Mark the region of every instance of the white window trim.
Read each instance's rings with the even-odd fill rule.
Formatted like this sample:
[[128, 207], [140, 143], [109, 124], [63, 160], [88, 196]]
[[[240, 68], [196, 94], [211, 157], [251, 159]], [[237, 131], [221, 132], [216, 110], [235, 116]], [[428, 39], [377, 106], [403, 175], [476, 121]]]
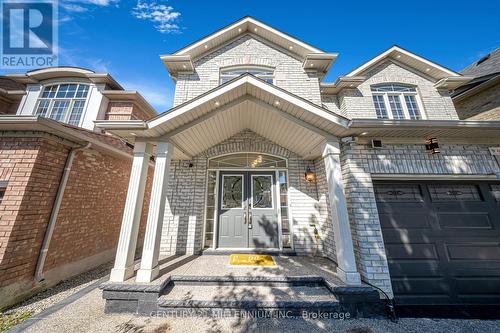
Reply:
[[[272, 83], [274, 86], [276, 80], [275, 75], [275, 68], [267, 66], [257, 65], [235, 65], [237, 66], [233, 66], [221, 67], [219, 70], [219, 85], [223, 84], [221, 81], [223, 71], [242, 70], [252, 69], [261, 70], [265, 70], [273, 72], [272, 77]], [[239, 76], [234, 76], [236, 77], [231, 78], [231, 80], [237, 77]], [[260, 77], [256, 76], [256, 77], [260, 79]]]
[[[415, 86], [415, 91], [407, 91], [403, 92], [391, 91], [384, 92], [372, 91], [372, 96], [378, 95], [383, 97], [383, 99], [388, 118], [386, 119], [395, 119], [393, 115], [392, 109], [389, 100], [389, 95], [394, 96], [398, 96], [401, 105], [403, 110], [404, 118], [409, 120], [414, 118], [410, 118], [410, 113], [407, 106], [404, 96], [406, 95], [410, 95], [414, 96], [421, 116], [420, 120], [427, 119], [425, 111], [423, 105], [416, 87]], [[374, 101], [372, 97], [372, 103], [375, 109]]]
[[[37, 98], [33, 112], [33, 115], [37, 115], [38, 108], [41, 101], [49, 101], [49, 104], [45, 118], [50, 118], [53, 110], [54, 103], [57, 101], [68, 101], [70, 102], [67, 110], [63, 118], [57, 121], [63, 122], [69, 124], [70, 119], [72, 110], [74, 105], [76, 101], [84, 101], [83, 107], [78, 124], [70, 124], [76, 126], [81, 126], [83, 122], [86, 111], [89, 101], [92, 89], [92, 85], [86, 82], [75, 81], [71, 81], [65, 82], [58, 81], [44, 84], [41, 88]], [[60, 86], [65, 84], [69, 84], [86, 85], [88, 88], [87, 92], [87, 96], [83, 98], [71, 97], [73, 98], [41, 97], [46, 88], [53, 86]], [[59, 89], [59, 87], [56, 91], [56, 96]]]

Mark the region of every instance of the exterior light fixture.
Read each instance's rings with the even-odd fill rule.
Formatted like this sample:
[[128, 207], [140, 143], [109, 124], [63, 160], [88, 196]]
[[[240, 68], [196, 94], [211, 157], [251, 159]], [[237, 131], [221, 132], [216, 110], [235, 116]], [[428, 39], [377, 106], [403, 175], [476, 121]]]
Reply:
[[307, 182], [311, 183], [315, 181], [316, 177], [316, 176], [315, 172], [312, 171], [309, 166], [308, 166], [305, 172], [304, 177]]
[[281, 105], [280, 104], [280, 101], [278, 100], [277, 100], [273, 103], [277, 106]]
[[214, 104], [215, 106], [219, 106], [220, 104], [219, 100], [218, 102], [217, 100]]
[[427, 152], [429, 152], [431, 154], [439, 154], [440, 152], [439, 146], [438, 142], [436, 138], [431, 138], [427, 140], [425, 145]]

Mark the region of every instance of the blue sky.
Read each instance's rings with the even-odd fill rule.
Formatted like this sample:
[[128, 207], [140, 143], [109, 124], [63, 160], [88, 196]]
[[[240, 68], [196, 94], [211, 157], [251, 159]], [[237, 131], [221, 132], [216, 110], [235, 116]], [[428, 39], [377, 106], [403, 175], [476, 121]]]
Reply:
[[159, 54], [168, 54], [244, 16], [249, 15], [325, 51], [338, 52], [339, 57], [324, 81], [332, 81], [368, 60], [394, 44], [398, 45], [454, 70], [458, 71], [500, 45], [500, 1], [366, 1], [291, 1], [253, 0], [249, 1], [123, 0], [59, 0], [59, 36], [60, 58], [59, 64], [84, 67], [100, 72], [109, 72], [127, 89], [137, 89], [159, 112], [171, 107], [174, 85], [159, 58]]

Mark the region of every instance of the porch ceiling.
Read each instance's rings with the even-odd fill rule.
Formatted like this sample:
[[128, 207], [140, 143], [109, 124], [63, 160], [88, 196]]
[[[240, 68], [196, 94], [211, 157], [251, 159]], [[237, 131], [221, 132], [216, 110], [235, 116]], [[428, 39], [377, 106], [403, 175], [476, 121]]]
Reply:
[[284, 117], [281, 111], [273, 110], [273, 107], [251, 98], [240, 99], [233, 105], [205, 120], [187, 128], [183, 131], [170, 137], [170, 139], [177, 149], [174, 153], [174, 158], [186, 158], [190, 155], [194, 156], [244, 130], [248, 129], [305, 158], [313, 158], [320, 155], [320, 144], [326, 138], [317, 132], [300, 125], [293, 121]]

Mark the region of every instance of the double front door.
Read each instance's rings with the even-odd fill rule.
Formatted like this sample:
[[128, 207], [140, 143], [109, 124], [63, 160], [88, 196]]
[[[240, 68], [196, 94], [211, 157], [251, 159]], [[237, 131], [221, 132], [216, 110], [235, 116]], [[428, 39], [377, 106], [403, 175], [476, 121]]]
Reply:
[[277, 205], [275, 185], [275, 172], [231, 171], [220, 171], [219, 182], [219, 205], [218, 209], [219, 215], [218, 248], [279, 248], [278, 220], [277, 215]]

